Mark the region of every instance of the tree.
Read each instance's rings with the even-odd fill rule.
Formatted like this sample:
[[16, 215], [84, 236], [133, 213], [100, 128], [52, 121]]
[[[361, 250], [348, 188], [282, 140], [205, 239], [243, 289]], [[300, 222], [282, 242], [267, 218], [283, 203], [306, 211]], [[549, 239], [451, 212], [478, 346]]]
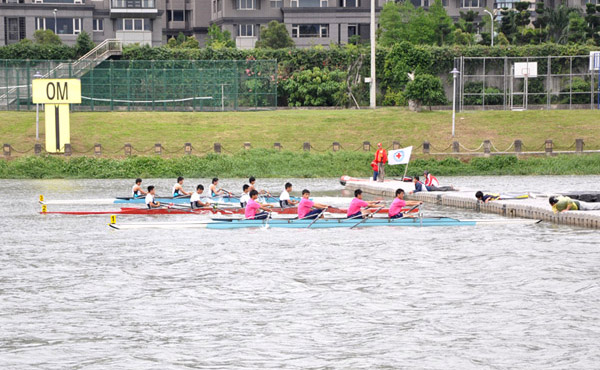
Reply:
[[255, 45], [256, 48], [272, 49], [291, 48], [295, 46], [294, 42], [290, 36], [285, 25], [274, 20], [269, 22], [267, 27], [261, 26], [260, 40], [257, 41]]
[[231, 48], [235, 48], [235, 42], [231, 39], [231, 34], [228, 30], [222, 31], [218, 25], [214, 24], [209, 27], [207, 36], [208, 36], [206, 43], [207, 47], [214, 49]]
[[187, 36], [186, 39], [181, 45], [182, 48], [195, 49], [199, 49], [200, 47], [198, 40], [193, 36]]
[[445, 44], [451, 44], [453, 41], [452, 32], [454, 28], [454, 24], [452, 20], [448, 15], [445, 9], [442, 4], [441, 0], [435, 0], [435, 2], [430, 6], [429, 10], [428, 15], [432, 24], [434, 28], [435, 39], [438, 46]]
[[181, 32], [179, 32], [177, 36], [177, 43], [178, 45], [182, 45], [186, 40], [186, 36]]
[[94, 42], [92, 41], [90, 36], [87, 32], [83, 31], [82, 31], [77, 38], [75, 47], [77, 56], [80, 57], [86, 54], [96, 46]]
[[63, 43], [62, 42], [58, 35], [57, 35], [51, 30], [38, 30], [34, 32], [34, 39], [36, 43], [44, 45], [60, 45]]
[[588, 26], [586, 20], [577, 12], [571, 12], [569, 15], [568, 38], [567, 36], [569, 42], [578, 43], [582, 42], [586, 39], [587, 31]]
[[551, 41], [561, 44], [567, 43], [568, 39], [568, 29], [570, 18], [570, 13], [578, 10], [568, 7], [562, 4], [555, 8], [545, 8], [546, 15], [548, 22], [548, 34]]
[[402, 40], [406, 40], [407, 36], [400, 12], [400, 6], [395, 2], [392, 1], [385, 3], [379, 17], [380, 33], [379, 43], [384, 46], [390, 46]]
[[407, 99], [417, 101], [419, 104], [429, 106], [431, 111], [431, 106], [436, 105], [443, 105], [447, 103], [447, 101], [440, 78], [427, 74], [415, 75], [415, 79], [407, 84], [404, 94]]

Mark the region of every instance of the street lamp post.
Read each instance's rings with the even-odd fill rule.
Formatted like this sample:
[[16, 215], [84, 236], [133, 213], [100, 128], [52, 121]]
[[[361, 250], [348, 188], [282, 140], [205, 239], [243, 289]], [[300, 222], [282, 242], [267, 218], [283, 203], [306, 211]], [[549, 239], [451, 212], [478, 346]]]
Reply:
[[57, 34], [57, 15], [58, 9], [54, 9], [53, 11], [54, 17], [54, 33]]
[[[40, 140], [39, 139], [39, 104], [36, 103], [36, 141]], [[36, 72], [33, 76], [34, 79], [42, 78], [43, 77], [41, 73], [38, 71], [36, 71]]]
[[452, 112], [452, 137], [456, 136], [455, 135], [455, 122], [456, 102], [456, 81], [457, 77], [460, 73], [456, 68], [452, 68], [454, 69], [450, 72], [453, 76], [453, 94], [452, 105], [453, 103]]
[[370, 108], [376, 108], [376, 75], [375, 71], [376, 65], [375, 60], [376, 56], [375, 49], [375, 31], [377, 26], [375, 20], [375, 8], [376, 4], [375, 0], [371, 0], [370, 19], [370, 60], [370, 71], [371, 69], [370, 78]]
[[491, 21], [491, 47], [495, 46], [494, 45], [494, 21], [493, 14], [489, 11], [486, 9], [484, 9], [484, 12], [490, 15]]

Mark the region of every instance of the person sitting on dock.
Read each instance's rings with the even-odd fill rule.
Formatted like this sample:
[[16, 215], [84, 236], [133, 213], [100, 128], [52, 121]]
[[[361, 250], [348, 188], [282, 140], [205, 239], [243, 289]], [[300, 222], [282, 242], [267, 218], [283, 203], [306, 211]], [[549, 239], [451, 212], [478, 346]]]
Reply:
[[290, 193], [292, 190], [292, 184], [288, 181], [284, 186], [284, 191], [280, 194], [279, 199], [280, 207], [283, 208], [290, 208], [298, 204], [299, 202], [295, 200], [291, 200], [289, 192]]
[[190, 205], [192, 209], [195, 209], [205, 207], [210, 207], [210, 204], [201, 196], [204, 190], [204, 189], [203, 185], [199, 184], [196, 189], [196, 192], [193, 193], [190, 198]]
[[216, 177], [212, 179], [212, 183], [209, 187], [211, 197], [223, 196], [224, 195], [231, 196], [231, 193], [223, 189], [218, 189], [217, 186], [219, 181], [220, 180]]
[[500, 195], [498, 194], [491, 194], [485, 193], [485, 194], [481, 191], [477, 191], [475, 195], [476, 199], [484, 203], [489, 203], [487, 202], [498, 200], [500, 199]]
[[421, 182], [419, 177], [418, 175], [414, 175], [412, 180], [415, 188], [414, 191], [410, 191], [409, 194], [412, 194], [423, 191], [428, 191], [427, 187]]
[[172, 191], [172, 195], [174, 198], [177, 197], [188, 196], [192, 193], [185, 192], [183, 189], [183, 185], [184, 177], [180, 176], [177, 179], [177, 183], [173, 186]]
[[132, 196], [133, 198], [137, 198], [143, 196], [144, 196], [148, 193], [141, 188], [142, 179], [141, 178], [137, 178], [135, 181], [135, 185], [132, 188]]
[[362, 210], [361, 208], [368, 208], [373, 207], [379, 203], [379, 201], [366, 201], [362, 200], [362, 190], [357, 188], [354, 192], [355, 198], [353, 198], [348, 208], [347, 213], [347, 218], [351, 219], [352, 218], [363, 218], [367, 214], [366, 210]]
[[574, 200], [569, 197], [565, 196], [552, 196], [548, 199], [554, 213], [564, 212], [568, 211], [573, 210], [589, 211], [600, 210], [600, 203], [593, 203]]
[[302, 198], [298, 205], [298, 219], [314, 219], [318, 217], [323, 217], [324, 209], [325, 211], [329, 206], [313, 202], [309, 199], [310, 195], [310, 191], [307, 189], [302, 190]]
[[[265, 219], [269, 216], [270, 208], [272, 206], [265, 204], [261, 204], [256, 201], [258, 197], [258, 192], [255, 190], [251, 190], [249, 194], [250, 197], [245, 208], [245, 219], [251, 219], [260, 220]], [[261, 210], [264, 212], [259, 212]]]
[[147, 194], [145, 198], [145, 202], [147, 206], [149, 209], [161, 207], [161, 203], [157, 201], [155, 201], [155, 186], [151, 185], [147, 188], [148, 190], [146, 194]]
[[250, 191], [255, 190], [257, 190], [258, 193], [262, 195], [265, 194], [269, 196], [270, 196], [270, 193], [268, 191], [262, 190], [258, 190], [255, 188], [255, 184], [256, 180], [253, 176], [249, 178]]
[[[402, 208], [407, 206], [414, 207], [422, 204], [424, 202], [418, 201], [405, 201], [404, 198], [405, 193], [403, 189], [398, 188], [395, 193], [396, 197], [393, 201], [389, 209], [388, 214], [389, 218], [392, 219], [401, 218], [405, 216], [402, 212]], [[412, 217], [411, 215], [406, 217]]]
[[248, 184], [244, 184], [242, 188], [243, 190], [243, 192], [240, 198], [240, 204], [241, 208], [245, 208], [249, 199], [250, 199], [249, 193], [250, 191], [250, 187]]

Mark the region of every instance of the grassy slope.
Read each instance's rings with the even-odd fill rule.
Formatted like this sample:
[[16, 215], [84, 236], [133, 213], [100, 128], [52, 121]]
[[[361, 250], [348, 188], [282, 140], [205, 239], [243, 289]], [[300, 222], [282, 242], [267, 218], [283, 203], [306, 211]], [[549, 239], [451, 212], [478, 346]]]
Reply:
[[[285, 150], [301, 150], [302, 142], [309, 141], [316, 150], [325, 150], [335, 141], [339, 141], [345, 149], [357, 149], [363, 141], [382, 142], [387, 146], [394, 140], [400, 141], [402, 145], [419, 145], [425, 140], [431, 141], [435, 152], [447, 148], [453, 140], [451, 136], [451, 112], [445, 111], [414, 113], [392, 108], [375, 110], [290, 110], [259, 112], [209, 113], [111, 112], [72, 113], [71, 118], [71, 135], [73, 147], [76, 151], [88, 150], [96, 143], [102, 143], [106, 154], [117, 152], [121, 155], [120, 149], [126, 142], [141, 150], [151, 149], [158, 141], [169, 151], [181, 148], [185, 142], [191, 142], [196, 151], [210, 151], [214, 142], [221, 142], [227, 151], [234, 152], [240, 150], [244, 142], [250, 142], [254, 148], [272, 148], [274, 142], [281, 142]], [[572, 145], [576, 138], [583, 138], [587, 149], [600, 149], [600, 115], [597, 111], [582, 110], [578, 111], [536, 111], [514, 112], [497, 111], [462, 113], [457, 115], [456, 126], [456, 139], [469, 148], [476, 148], [487, 138], [500, 150], [506, 149], [515, 139], [522, 139], [526, 150], [540, 149], [546, 139], [553, 139], [557, 149], [564, 149]], [[35, 112], [0, 112], [0, 135], [3, 143], [9, 143], [18, 150], [32, 149], [35, 139]], [[42, 112], [40, 127], [42, 141], [44, 132]]]

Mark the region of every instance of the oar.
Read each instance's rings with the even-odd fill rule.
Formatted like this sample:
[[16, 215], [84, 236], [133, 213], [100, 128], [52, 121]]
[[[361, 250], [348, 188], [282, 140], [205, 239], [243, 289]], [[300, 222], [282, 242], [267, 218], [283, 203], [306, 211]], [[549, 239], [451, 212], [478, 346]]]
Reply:
[[323, 209], [317, 216], [307, 227], [308, 228], [310, 228], [321, 216], [327, 209], [329, 207], [327, 207]]
[[408, 210], [402, 213], [407, 214], [409, 213], [415, 209], [420, 207], [421, 205], [422, 204], [418, 204]]
[[376, 213], [380, 210], [384, 208], [384, 206], [381, 207], [376, 210], [376, 211], [369, 214], [364, 218], [360, 221], [351, 227], [349, 228], [352, 229], [365, 221], [369, 218], [370, 218]]
[[269, 211], [268, 210], [268, 215], [266, 219], [266, 221], [264, 227], [266, 229], [268, 228], [268, 224], [270, 217], [271, 219], [271, 213], [273, 212]]

